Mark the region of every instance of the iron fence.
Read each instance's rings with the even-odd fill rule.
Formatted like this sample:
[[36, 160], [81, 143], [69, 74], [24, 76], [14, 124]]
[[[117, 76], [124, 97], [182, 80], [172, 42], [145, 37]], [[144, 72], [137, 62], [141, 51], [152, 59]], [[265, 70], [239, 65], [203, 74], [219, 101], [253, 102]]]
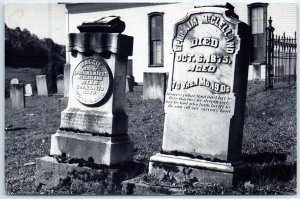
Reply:
[[281, 82], [287, 82], [290, 86], [292, 81], [296, 82], [296, 72], [297, 44], [296, 31], [294, 37], [286, 37], [284, 32], [283, 35], [274, 35], [274, 31], [275, 29], [272, 25], [272, 20], [270, 16], [268, 28], [267, 26], [266, 30], [267, 31], [266, 38], [266, 66], [265, 89], [272, 89], [274, 83]]

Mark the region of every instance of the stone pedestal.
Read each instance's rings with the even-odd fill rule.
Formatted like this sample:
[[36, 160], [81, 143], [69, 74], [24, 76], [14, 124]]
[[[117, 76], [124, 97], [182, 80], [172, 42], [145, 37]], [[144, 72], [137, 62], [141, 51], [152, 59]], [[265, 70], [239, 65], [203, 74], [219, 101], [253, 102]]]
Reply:
[[68, 156], [76, 158], [82, 158], [85, 160], [92, 158], [94, 163], [99, 164], [110, 165], [114, 165], [119, 163], [133, 160], [133, 144], [127, 135], [121, 136], [110, 137], [100, 136], [95, 136], [89, 133], [79, 133], [71, 131], [66, 131], [58, 130], [51, 138], [51, 146], [50, 155], [62, 155], [62, 153], [66, 153]]
[[134, 163], [130, 163], [126, 165], [122, 165], [111, 168], [106, 167], [102, 165], [96, 165], [92, 163], [88, 162], [84, 162], [80, 160], [70, 160], [66, 162], [57, 161], [59, 160], [55, 157], [45, 156], [46, 157], [36, 159], [36, 163], [35, 184], [38, 189], [47, 190], [47, 189], [64, 188], [69, 190], [73, 190], [74, 194], [79, 194], [92, 193], [101, 195], [106, 194], [110, 194], [115, 193], [116, 189], [122, 181], [128, 178], [128, 176], [134, 176], [139, 174], [142, 170], [141, 166]]
[[205, 183], [217, 183], [231, 185], [236, 174], [236, 165], [240, 165], [245, 105], [246, 99], [250, 36], [250, 30], [248, 26], [238, 20], [230, 3], [225, 6], [203, 7], [197, 9], [175, 25], [175, 32], [173, 44], [174, 61], [165, 100], [165, 119], [162, 154], [153, 156], [150, 160], [149, 173], [159, 176], [172, 170], [177, 171], [169, 177], [179, 181], [190, 178]]
[[149, 167], [149, 173], [156, 175], [159, 179], [163, 179], [174, 180], [177, 182], [191, 181], [195, 180], [201, 182], [225, 185], [225, 186], [229, 186], [233, 185], [237, 183], [239, 178], [242, 174], [244, 169], [246, 168], [246, 164], [239, 162], [232, 163], [211, 161], [183, 156], [179, 156], [162, 154], [156, 154], [150, 158]]
[[68, 50], [71, 54], [70, 61], [70, 70], [69, 93], [68, 105], [66, 109], [62, 111], [60, 129], [51, 137], [51, 146], [50, 155], [60, 155], [65, 154], [71, 157], [87, 159], [92, 159], [97, 164], [102, 164], [110, 166], [124, 162], [132, 161], [133, 153], [133, 144], [130, 140], [127, 134], [128, 124], [128, 119], [124, 109], [127, 60], [132, 53], [133, 38], [119, 33], [98, 32], [102, 26], [94, 23], [92, 28], [89, 23], [87, 26], [90, 32], [85, 32], [85, 25], [80, 26], [81, 33], [73, 33], [69, 34], [69, 43]]

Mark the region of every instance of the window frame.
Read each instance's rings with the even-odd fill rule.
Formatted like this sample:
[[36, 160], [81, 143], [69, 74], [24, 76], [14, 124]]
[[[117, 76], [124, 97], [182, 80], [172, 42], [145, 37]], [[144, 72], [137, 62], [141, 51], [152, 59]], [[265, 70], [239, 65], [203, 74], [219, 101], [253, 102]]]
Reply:
[[[253, 32], [254, 29], [252, 28], [252, 32], [250, 33], [254, 34], [263, 34], [264, 32], [264, 12], [265, 12], [263, 7], [252, 7], [251, 10], [251, 19], [250, 17], [251, 22], [249, 23], [251, 23], [251, 27], [254, 27], [253, 26], [253, 22], [255, 21], [256, 28], [256, 32], [254, 33]], [[254, 10], [257, 10], [257, 13], [255, 17], [256, 17], [254, 21], [253, 17], [252, 19], [253, 13]], [[259, 12], [261, 12], [262, 10], [262, 18], [257, 17], [259, 16]], [[259, 30], [261, 27], [262, 25], [262, 29], [260, 32]]]
[[[252, 13], [253, 9], [262, 8], [263, 10], [263, 17], [262, 21], [263, 25], [263, 33], [252, 33], [253, 30], [251, 30], [252, 40], [252, 45], [251, 58], [250, 62], [253, 63], [259, 63], [263, 64], [267, 61], [265, 60], [266, 42], [265, 43], [266, 36], [267, 18], [267, 8], [269, 4], [267, 3], [253, 3], [248, 5], [248, 23], [253, 29], [252, 18]], [[262, 37], [264, 40], [264, 41], [261, 46], [254, 46], [254, 39], [258, 40], [258, 37]], [[263, 58], [258, 58], [255, 56], [259, 53], [255, 50], [258, 48], [263, 48], [264, 53], [263, 54]], [[258, 19], [257, 22], [259, 21]]]
[[[152, 13], [148, 13], [148, 66], [151, 67], [163, 67], [164, 65], [164, 19], [163, 21], [164, 12], [150, 12]], [[151, 63], [153, 60], [153, 55], [151, 55], [151, 49], [152, 43], [151, 45], [152, 40], [151, 30], [151, 19], [156, 16], [162, 17], [161, 18], [161, 32], [160, 36], [161, 46], [161, 63], [159, 64], [155, 63]]]

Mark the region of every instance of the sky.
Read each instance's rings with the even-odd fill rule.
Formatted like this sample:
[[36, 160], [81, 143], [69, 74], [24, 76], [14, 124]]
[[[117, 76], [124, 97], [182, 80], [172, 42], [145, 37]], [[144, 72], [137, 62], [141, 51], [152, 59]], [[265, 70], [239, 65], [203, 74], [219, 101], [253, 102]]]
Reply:
[[25, 28], [32, 33], [36, 35], [41, 39], [46, 38], [52, 38], [56, 43], [61, 44], [65, 44], [66, 40], [65, 23], [66, 23], [65, 16], [65, 7], [63, 4], [49, 3], [8, 3], [4, 5], [4, 20], [6, 24], [9, 28], [13, 28], [20, 27], [22, 31]]

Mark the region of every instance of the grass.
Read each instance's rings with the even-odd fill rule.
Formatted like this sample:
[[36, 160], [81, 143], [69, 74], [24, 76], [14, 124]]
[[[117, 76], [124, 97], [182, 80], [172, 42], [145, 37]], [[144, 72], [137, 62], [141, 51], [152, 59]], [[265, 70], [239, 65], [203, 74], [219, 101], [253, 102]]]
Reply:
[[[248, 86], [248, 92], [242, 152], [244, 161], [249, 163], [252, 167], [248, 184], [241, 183], [237, 187], [226, 189], [222, 186], [194, 184], [178, 184], [182, 189], [184, 194], [295, 194], [296, 189], [296, 86], [288, 87], [282, 84], [270, 91], [263, 91], [264, 84], [250, 82]], [[35, 96], [26, 98], [26, 108], [21, 110], [15, 110], [11, 108], [11, 102], [8, 97], [5, 102], [5, 125], [8, 129], [5, 135], [5, 188], [7, 194], [41, 194], [34, 185], [35, 159], [48, 155], [50, 148], [50, 137], [59, 128], [60, 120], [60, 112], [67, 106], [67, 100], [60, 96], [55, 95], [48, 97]], [[149, 158], [156, 153], [160, 152], [162, 143], [164, 118], [163, 105], [159, 100], [142, 101], [142, 86], [136, 86], [133, 92], [126, 94], [126, 112], [129, 116], [128, 133], [134, 144], [134, 161], [144, 165], [144, 172], [142, 176], [146, 176]], [[61, 193], [61, 191], [56, 192], [52, 190], [49, 194]], [[68, 190], [63, 190], [65, 194], [72, 193]]]

